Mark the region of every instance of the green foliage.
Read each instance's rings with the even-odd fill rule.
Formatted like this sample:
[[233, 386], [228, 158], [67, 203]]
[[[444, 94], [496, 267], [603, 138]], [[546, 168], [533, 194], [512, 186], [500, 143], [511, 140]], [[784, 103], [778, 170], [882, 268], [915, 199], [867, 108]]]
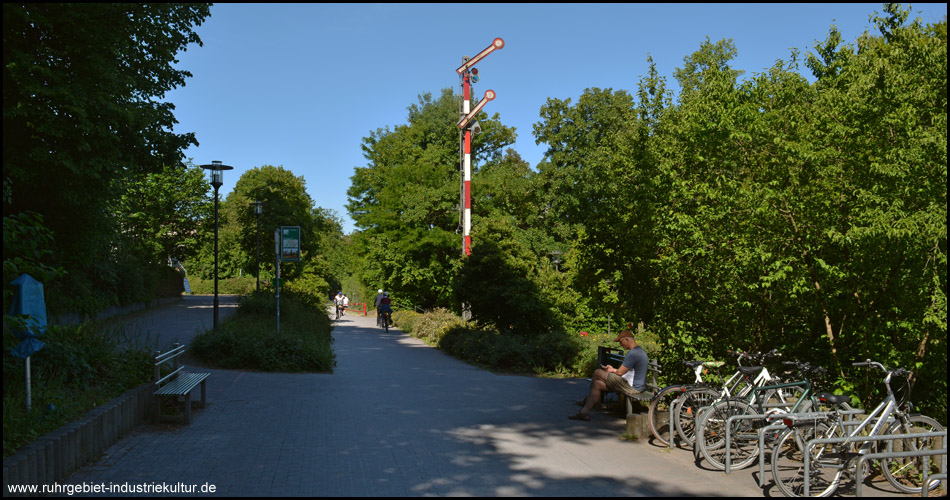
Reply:
[[398, 328], [423, 341], [465, 361], [494, 370], [522, 373], [530, 373], [538, 370], [553, 371], [566, 375], [577, 375], [575, 361], [584, 346], [582, 342], [565, 334], [548, 331], [527, 337], [499, 331], [491, 325], [481, 325], [476, 322], [466, 322], [446, 309], [438, 309], [424, 314], [407, 311], [395, 311], [392, 319]]
[[195, 335], [191, 345], [191, 353], [208, 365], [226, 369], [255, 370], [273, 372], [326, 372], [331, 370], [335, 363], [331, 347], [330, 322], [321, 303], [316, 308], [292, 293], [281, 297], [280, 331], [277, 331], [276, 304], [273, 297], [266, 293], [248, 295], [243, 298], [236, 314], [220, 325], [218, 333], [211, 330]]
[[397, 310], [399, 309], [393, 311], [392, 318], [394, 325], [405, 332], [412, 332], [416, 330], [416, 325], [424, 316], [423, 314], [412, 311], [404, 310]]
[[[25, 407], [25, 361], [8, 355], [3, 356], [3, 424], [4, 458], [42, 435], [79, 418], [93, 408], [126, 391], [151, 380], [152, 372], [151, 355], [146, 349], [121, 349], [118, 342], [124, 338], [121, 332], [104, 328], [100, 323], [90, 322], [78, 325], [50, 326], [41, 339], [46, 345], [31, 357], [32, 413], [27, 414]], [[10, 332], [9, 316], [4, 316], [4, 329], [3, 340], [4, 352], [8, 352], [19, 342]]]
[[460, 301], [467, 299], [471, 306], [474, 319], [497, 326], [499, 330], [519, 335], [527, 335], [549, 330], [554, 326], [550, 303], [545, 302], [536, 280], [532, 279], [535, 269], [536, 257], [513, 237], [513, 229], [500, 227], [497, 221], [485, 219], [473, 246], [472, 256], [465, 260], [456, 287]]
[[[218, 294], [227, 294], [246, 295], [256, 290], [257, 284], [256, 278], [252, 276], [227, 278], [218, 280]], [[189, 285], [193, 294], [197, 294], [206, 295], [214, 293], [214, 279], [203, 279], [199, 277], [189, 277]], [[270, 288], [273, 295], [273, 289], [269, 282], [265, 282], [262, 276], [261, 285], [261, 289]]]
[[[432, 179], [456, 179], [456, 172], [424, 170], [426, 154], [438, 155], [450, 167], [458, 150], [453, 136], [435, 144], [426, 132], [453, 124], [454, 105], [426, 100], [412, 109], [409, 125], [376, 133], [364, 142], [370, 164], [355, 174], [349, 209], [362, 231], [353, 237], [365, 260], [361, 280], [400, 291], [423, 304], [443, 304], [448, 289], [456, 302], [470, 301], [477, 325], [426, 327], [424, 337], [487, 366], [510, 366], [518, 356], [512, 340], [644, 322], [643, 344], [665, 367], [678, 366], [681, 360], [716, 358], [727, 349], [782, 350], [785, 356], [824, 365], [834, 373], [828, 385], [843, 391], [860, 391], [862, 401], [875, 400], [875, 384], [861, 385], [849, 363], [867, 358], [914, 370], [913, 390], [923, 412], [946, 421], [946, 182], [946, 20], [926, 27], [896, 4], [871, 17], [877, 33], [865, 33], [848, 46], [834, 27], [804, 60], [818, 80], [813, 85], [800, 75], [798, 51], [746, 79], [732, 64], [737, 52], [732, 40], [706, 41], [673, 74], [683, 89], [675, 102], [652, 61], [634, 96], [623, 90], [588, 88], [577, 101], [548, 98], [533, 135], [549, 149], [534, 173], [511, 152], [488, 159], [475, 176], [473, 257], [458, 261], [437, 242], [422, 255], [411, 254], [453, 227], [441, 214], [451, 214], [458, 183], [440, 189]], [[580, 348], [574, 365], [588, 370], [594, 346]], [[551, 256], [557, 250], [563, 257], [555, 270]], [[412, 317], [413, 331], [424, 320]]]
[[4, 281], [3, 296], [3, 303], [4, 311], [8, 311], [14, 296], [14, 289], [7, 285], [22, 274], [28, 274], [42, 283], [46, 283], [63, 275], [65, 270], [53, 266], [51, 256], [52, 236], [47, 228], [42, 224], [42, 216], [31, 213], [24, 213], [10, 216], [4, 215], [3, 220], [3, 277]]
[[[34, 258], [30, 245], [48, 252], [40, 264], [63, 270], [44, 277], [51, 313], [95, 313], [106, 307], [152, 296], [156, 280], [152, 267], [181, 252], [167, 231], [185, 234], [194, 227], [193, 214], [172, 200], [190, 197], [188, 178], [181, 166], [182, 150], [196, 143], [193, 134], [173, 134], [174, 104], [161, 101], [167, 91], [182, 86], [189, 72], [174, 68], [176, 54], [192, 43], [202, 43], [193, 30], [209, 15], [209, 5], [196, 4], [4, 4], [4, 163], [4, 218], [37, 214], [51, 239], [34, 232], [4, 251], [5, 273], [9, 271], [8, 260]], [[176, 185], [176, 189], [155, 188], [155, 176], [161, 177], [160, 183]], [[179, 223], [192, 216], [191, 225]]]
[[433, 346], [439, 346], [442, 339], [449, 329], [464, 325], [462, 319], [445, 308], [437, 308], [431, 312], [423, 314], [403, 311], [395, 311], [393, 315], [394, 324], [399, 328]]
[[[219, 293], [246, 294], [257, 289], [257, 247], [260, 236], [260, 275], [261, 289], [273, 293], [273, 279], [276, 273], [273, 234], [274, 227], [285, 225], [301, 226], [301, 263], [281, 263], [282, 292], [296, 293], [298, 299], [313, 307], [324, 302], [329, 295], [331, 282], [338, 285], [346, 269], [333, 268], [329, 255], [342, 241], [342, 224], [335, 212], [314, 206], [313, 201], [307, 192], [304, 178], [283, 167], [264, 165], [245, 172], [237, 182], [235, 188], [220, 205], [218, 281]], [[203, 239], [203, 245], [194, 258], [185, 264], [190, 272], [189, 280], [193, 293], [213, 293], [214, 261], [214, 236]], [[259, 233], [257, 216], [251, 203], [257, 201], [263, 202]], [[213, 234], [213, 216], [211, 223], [204, 228], [204, 235]], [[338, 259], [345, 260], [345, 255], [335, 254]]]
[[[358, 272], [362, 282], [372, 289], [374, 285], [392, 292], [394, 297], [425, 307], [458, 307], [454, 302], [454, 282], [461, 259], [461, 238], [456, 231], [459, 226], [459, 132], [455, 124], [458, 118], [458, 101], [450, 89], [445, 89], [436, 101], [428, 93], [420, 96], [419, 103], [409, 107], [408, 124], [397, 126], [394, 130], [378, 129], [362, 142], [368, 166], [356, 168], [348, 194], [347, 209], [361, 231], [353, 238], [353, 245], [362, 267]], [[479, 118], [483, 131], [473, 140], [474, 160], [500, 161], [502, 149], [514, 142], [514, 130], [500, 125], [497, 119]]]
[[281, 294], [281, 299], [285, 296], [284, 291], [293, 295], [295, 299], [312, 308], [317, 309], [322, 309], [330, 295], [330, 291], [329, 286], [324, 279], [313, 274], [308, 274], [291, 281], [286, 282]]
[[4, 155], [3, 165], [4, 215], [39, 214], [54, 239], [45, 242], [52, 258], [68, 273], [69, 281], [45, 281], [51, 294], [69, 298], [50, 305], [67, 309], [56, 312], [93, 312], [125, 298], [116, 292], [121, 278], [112, 265], [126, 258], [130, 249], [141, 262], [152, 265], [157, 259], [137, 253], [154, 251], [160, 239], [149, 234], [149, 241], [135, 240], [143, 235], [134, 219], [137, 212], [115, 216], [117, 201], [126, 193], [119, 180], [134, 184], [148, 174], [161, 172], [163, 165], [180, 165], [184, 148], [196, 143], [193, 134], [173, 134], [174, 104], [160, 101], [167, 91], [182, 85], [189, 72], [172, 67], [177, 53], [193, 43], [202, 43], [193, 30], [209, 15], [209, 5], [161, 4], [4, 4], [3, 131]]
[[115, 178], [112, 191], [121, 195], [113, 201], [119, 224], [122, 228], [123, 254], [132, 254], [149, 263], [165, 263], [170, 259], [185, 260], [195, 254], [199, 246], [200, 229], [203, 223], [212, 213], [213, 201], [209, 196], [211, 188], [203, 169], [193, 165], [165, 166], [159, 172], [139, 174], [126, 168], [121, 177]]

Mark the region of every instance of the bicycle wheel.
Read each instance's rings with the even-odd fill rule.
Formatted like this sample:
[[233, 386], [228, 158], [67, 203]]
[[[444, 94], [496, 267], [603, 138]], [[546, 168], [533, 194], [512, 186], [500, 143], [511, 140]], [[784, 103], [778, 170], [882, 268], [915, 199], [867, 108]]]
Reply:
[[387, 312], [384, 316], [383, 320], [384, 328], [384, 329], [387, 334], [389, 329], [390, 323], [390, 317], [388, 313]]
[[673, 428], [670, 424], [670, 407], [676, 399], [678, 397], [685, 392], [685, 386], [681, 385], [673, 385], [664, 388], [654, 396], [650, 404], [648, 414], [651, 430], [653, 435], [660, 444], [664, 446], [669, 446], [669, 434], [673, 432]]
[[720, 398], [720, 392], [709, 388], [689, 389], [679, 397], [675, 404], [673, 411], [674, 424], [676, 432], [682, 442], [687, 443], [693, 447], [695, 440], [695, 431], [696, 417], [698, 412], [701, 408], [709, 406]]
[[[704, 413], [697, 424], [696, 437], [696, 447], [711, 466], [719, 470], [725, 470], [726, 453], [730, 455], [730, 465], [732, 469], [739, 469], [749, 466], [758, 456], [759, 450], [757, 429], [761, 426], [762, 421], [750, 420], [735, 420], [729, 425], [728, 417], [743, 415], [759, 415], [758, 411], [744, 401], [732, 399], [717, 401]], [[731, 443], [727, 451], [725, 440], [727, 425], [729, 429]]]
[[[813, 426], [800, 426], [786, 429], [777, 440], [771, 452], [771, 467], [774, 482], [783, 494], [790, 497], [799, 497], [804, 495], [804, 457], [803, 450], [808, 441], [820, 437], [831, 437], [840, 435], [840, 428], [836, 426], [831, 430], [827, 424], [820, 422]], [[839, 485], [842, 473], [841, 459], [836, 457], [828, 458], [833, 452], [832, 445], [821, 445], [811, 448], [809, 470], [809, 496], [824, 497], [832, 495]]]
[[[882, 459], [880, 463], [885, 477], [895, 488], [907, 493], [922, 493], [925, 457], [901, 457], [903, 458]], [[943, 437], [922, 437], [918, 438], [905, 438], [887, 441], [887, 453], [911, 452], [943, 449]], [[933, 419], [922, 415], [909, 416], [907, 426], [898, 421], [888, 428], [886, 434], [917, 434], [944, 431], [943, 426]], [[941, 456], [929, 456], [929, 475], [940, 473], [942, 463], [945, 458]], [[929, 480], [928, 491], [935, 489], [940, 485], [940, 480]]]

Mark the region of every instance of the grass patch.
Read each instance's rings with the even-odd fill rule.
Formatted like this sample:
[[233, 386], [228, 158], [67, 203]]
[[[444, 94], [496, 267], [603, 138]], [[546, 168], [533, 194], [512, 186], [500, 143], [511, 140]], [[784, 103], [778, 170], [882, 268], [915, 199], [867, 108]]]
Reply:
[[126, 334], [117, 326], [107, 327], [101, 322], [88, 322], [76, 325], [50, 325], [41, 339], [46, 345], [31, 357], [31, 412], [26, 411], [25, 360], [14, 357], [8, 352], [20, 342], [12, 335], [5, 315], [3, 341], [3, 456], [7, 458], [18, 449], [43, 435], [78, 419], [89, 411], [128, 390], [150, 381], [152, 376], [152, 356], [144, 347], [122, 348]]
[[191, 342], [190, 351], [192, 356], [207, 366], [227, 369], [250, 370], [273, 372], [330, 372], [336, 361], [331, 346], [331, 324], [325, 310], [314, 298], [292, 293], [282, 293], [280, 305], [280, 331], [277, 332], [276, 303], [272, 295], [264, 293], [253, 293], [241, 298], [238, 310], [231, 318], [221, 324], [217, 333], [211, 330], [196, 335]]

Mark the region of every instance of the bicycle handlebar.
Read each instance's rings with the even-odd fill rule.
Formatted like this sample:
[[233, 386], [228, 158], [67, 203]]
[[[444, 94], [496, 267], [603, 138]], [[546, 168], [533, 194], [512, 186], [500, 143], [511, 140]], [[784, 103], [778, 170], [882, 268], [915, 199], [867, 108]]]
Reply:
[[888, 385], [888, 389], [890, 392], [890, 382], [892, 377], [895, 376], [903, 377], [907, 383], [907, 377], [911, 376], [911, 371], [901, 368], [889, 369], [881, 363], [869, 359], [865, 361], [852, 363], [852, 366], [859, 367], [875, 367], [881, 369], [886, 374], [884, 382]]
[[785, 365], [792, 365], [797, 367], [800, 371], [805, 372], [812, 372], [817, 373], [822, 375], [827, 373], [827, 369], [824, 367], [815, 365], [811, 365], [809, 362], [791, 361], [783, 361], [782, 364]]

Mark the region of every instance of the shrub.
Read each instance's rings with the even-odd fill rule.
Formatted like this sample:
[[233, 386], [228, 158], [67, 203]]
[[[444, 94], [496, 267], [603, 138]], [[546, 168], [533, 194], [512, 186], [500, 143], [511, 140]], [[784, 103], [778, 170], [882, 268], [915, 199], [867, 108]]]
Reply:
[[[50, 325], [41, 339], [46, 345], [31, 357], [31, 404], [33, 411], [27, 415], [25, 404], [25, 360], [9, 356], [3, 356], [3, 454], [5, 458], [40, 436], [77, 419], [93, 408], [126, 391], [151, 380], [152, 374], [152, 354], [141, 348], [122, 349], [120, 342], [125, 334], [120, 329], [110, 330], [97, 321], [74, 325]], [[10, 332], [8, 316], [4, 316], [3, 346], [6, 353], [20, 342]]]
[[[257, 280], [254, 276], [244, 276], [240, 277], [218, 279], [218, 294], [233, 294], [244, 295], [256, 290]], [[214, 294], [214, 279], [204, 279], [194, 276], [188, 278], [192, 294]], [[262, 289], [264, 288], [264, 283], [261, 283]]]
[[263, 292], [242, 298], [237, 313], [222, 324], [217, 333], [211, 330], [200, 333], [192, 340], [191, 351], [194, 356], [208, 365], [228, 369], [256, 370], [274, 372], [323, 372], [331, 370], [335, 363], [331, 346], [330, 321], [321, 305], [316, 309], [293, 293], [281, 297], [280, 331], [276, 326], [276, 303], [272, 295]]
[[392, 313], [393, 322], [398, 329], [411, 334], [416, 324], [423, 315], [413, 311], [397, 310]]
[[325, 280], [319, 276], [310, 274], [296, 278], [295, 280], [286, 282], [282, 288], [282, 297], [284, 291], [292, 294], [299, 300], [310, 307], [317, 308], [322, 308], [329, 294], [329, 286]]
[[465, 324], [462, 319], [446, 309], [442, 308], [438, 308], [431, 312], [423, 315], [414, 323], [412, 330], [412, 335], [423, 340], [431, 345], [438, 346], [442, 338], [449, 329], [453, 327], [460, 327]]

